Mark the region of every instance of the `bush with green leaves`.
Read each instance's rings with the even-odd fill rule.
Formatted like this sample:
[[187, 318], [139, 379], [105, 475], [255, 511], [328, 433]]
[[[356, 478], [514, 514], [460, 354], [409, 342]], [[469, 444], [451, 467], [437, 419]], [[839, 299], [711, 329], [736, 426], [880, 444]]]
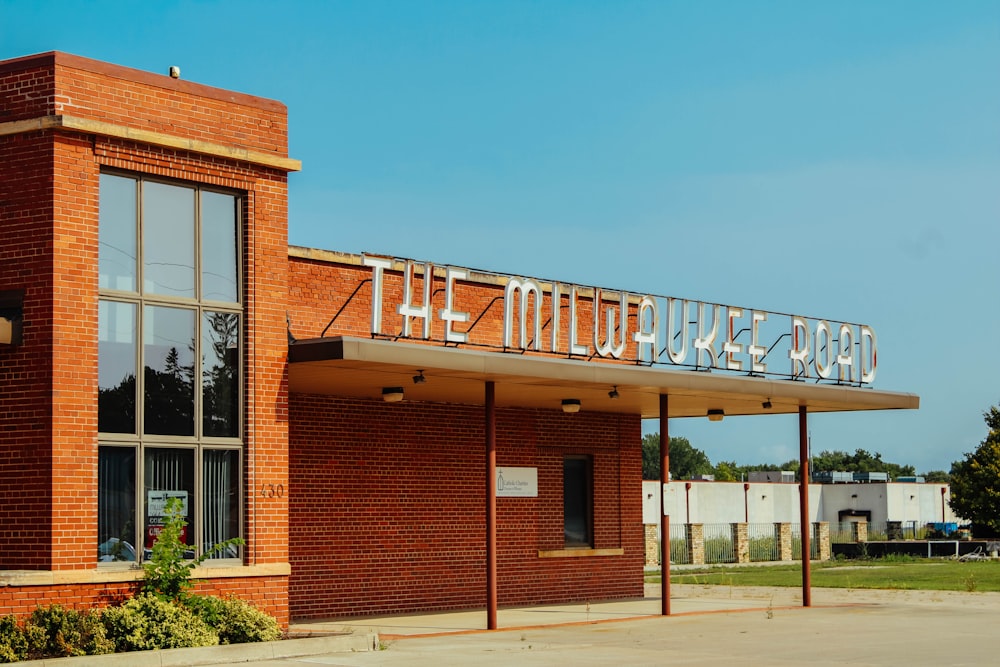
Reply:
[[180, 498], [173, 497], [166, 500], [161, 530], [153, 544], [150, 559], [143, 564], [144, 574], [143, 590], [165, 600], [182, 601], [186, 598], [192, 585], [190, 578], [192, 570], [206, 560], [236, 545], [244, 544], [243, 538], [235, 538], [218, 543], [194, 559], [187, 559], [186, 554], [191, 548], [180, 538], [187, 523], [183, 513], [183, 504]]
[[[104, 626], [99, 617], [88, 612], [82, 612], [71, 609], [65, 609], [58, 605], [36, 608], [25, 625], [25, 636], [29, 644], [29, 654], [38, 654], [48, 657], [62, 657], [105, 654], [114, 652], [114, 642], [107, 638]], [[33, 632], [31, 626], [37, 628], [42, 632]]]
[[116, 649], [120, 652], [159, 649], [218, 645], [219, 635], [197, 615], [186, 608], [148, 593], [141, 593], [120, 606], [106, 609], [101, 616], [108, 636], [114, 640]]
[[80, 612], [53, 605], [36, 609], [28, 619], [20, 623], [15, 616], [0, 617], [0, 662], [15, 662], [27, 659], [104, 654], [118, 652], [217, 645], [221, 643], [241, 643], [280, 640], [282, 632], [277, 620], [238, 598], [223, 599], [190, 594], [192, 570], [207, 559], [245, 542], [238, 538], [219, 543], [195, 559], [185, 557], [190, 548], [181, 539], [186, 524], [180, 499], [167, 499], [163, 526], [152, 548], [151, 558], [144, 564], [143, 592], [121, 605], [98, 612]]
[[282, 638], [282, 631], [276, 619], [245, 601], [234, 596], [226, 599], [210, 596], [193, 596], [187, 600], [187, 605], [218, 633], [221, 644], [229, 644], [274, 641]]
[[28, 642], [22, 629], [14, 616], [0, 617], [0, 662], [6, 663], [24, 660], [28, 658]]

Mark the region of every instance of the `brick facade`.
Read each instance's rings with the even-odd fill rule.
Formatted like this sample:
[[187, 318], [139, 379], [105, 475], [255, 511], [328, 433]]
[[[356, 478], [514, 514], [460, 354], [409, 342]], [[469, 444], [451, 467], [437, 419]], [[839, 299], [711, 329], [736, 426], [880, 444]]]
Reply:
[[[484, 408], [476, 405], [388, 404], [375, 400], [291, 393], [290, 400], [290, 524], [292, 617], [301, 618], [407, 612], [486, 605]], [[497, 465], [538, 468], [538, 498], [498, 498], [498, 604], [505, 605], [603, 599], [641, 596], [644, 553], [641, 517], [641, 424], [638, 416], [584, 412], [568, 416], [557, 410], [500, 409], [497, 416]], [[289, 267], [289, 312], [292, 334], [299, 338], [341, 335], [370, 336], [372, 303], [371, 268], [360, 265], [357, 257], [303, 251], [306, 257], [292, 255]], [[586, 454], [593, 461], [594, 555], [568, 558], [563, 552], [563, 455]], [[472, 276], [455, 307], [478, 316], [469, 343], [485, 346], [500, 339], [504, 315], [496, 299], [504, 287], [487, 276]], [[403, 275], [398, 269], [384, 273], [385, 305], [402, 299]], [[444, 275], [436, 273], [432, 291], [433, 311], [444, 306]], [[386, 307], [382, 317], [385, 333], [398, 334], [399, 317]], [[443, 321], [434, 321], [430, 338], [443, 338]], [[592, 317], [589, 303], [581, 302], [584, 317]], [[422, 275], [415, 280], [415, 293], [423, 288]], [[483, 401], [480, 395], [469, 397], [469, 404]]]
[[[0, 290], [24, 290], [24, 334], [21, 346], [0, 346], [0, 386], [6, 387], [0, 405], [0, 493], [4, 498], [0, 569], [7, 571], [79, 571], [72, 584], [11, 586], [19, 577], [7, 576], [0, 613], [20, 610], [26, 600], [65, 599], [71, 604], [87, 605], [133, 586], [125, 572], [117, 584], [96, 569], [97, 409], [97, 285], [99, 173], [108, 168], [236, 189], [245, 193], [244, 247], [245, 359], [245, 429], [247, 478], [245, 504], [246, 565], [287, 563], [287, 498], [257, 499], [253, 492], [259, 480], [287, 482], [287, 408], [284, 384], [286, 342], [284, 318], [287, 260], [287, 123], [286, 109], [279, 103], [59, 53], [50, 53], [0, 63]], [[244, 590], [249, 598], [273, 609], [287, 622], [287, 577], [235, 579], [201, 586]]]
[[[485, 478], [482, 407], [407, 403], [388, 405], [381, 402], [292, 394], [290, 398], [291, 499], [290, 518], [292, 617], [309, 618], [485, 606]], [[559, 412], [535, 410], [498, 410], [497, 465], [538, 467], [538, 498], [498, 498], [498, 602], [506, 605], [642, 596], [643, 532], [641, 521], [641, 460], [639, 419], [597, 414], [565, 415]], [[539, 551], [563, 549], [562, 455], [587, 454], [594, 458], [594, 549], [623, 550], [622, 554], [573, 558], [540, 556]]]
[[[243, 535], [247, 541], [242, 567], [204, 568], [197, 575], [196, 590], [246, 597], [287, 623], [289, 619], [485, 606], [485, 451], [482, 395], [462, 404], [408, 402], [391, 406], [373, 398], [288, 392], [286, 313], [298, 338], [370, 334], [371, 289], [351, 293], [371, 272], [357, 262], [290, 257], [287, 242], [287, 172], [298, 167], [287, 155], [287, 114], [282, 104], [56, 52], [0, 62], [0, 290], [24, 290], [22, 345], [0, 347], [0, 492], [3, 496], [0, 560], [0, 613], [27, 613], [38, 602], [51, 601], [82, 608], [116, 601], [134, 592], [141, 574], [124, 566], [96, 563], [97, 522], [98, 258], [99, 177], [103, 169], [238, 190], [243, 196], [242, 252], [243, 308]], [[639, 416], [589, 411], [569, 416], [557, 408], [502, 408], [497, 411], [497, 464], [538, 470], [538, 497], [498, 499], [498, 593], [501, 606], [642, 596], [641, 433]], [[593, 549], [564, 550], [562, 463], [565, 455], [586, 455], [592, 469]], [[502, 330], [501, 283], [473, 278], [463, 309], [481, 314], [469, 342], [489, 346]], [[386, 271], [385, 293], [398, 301], [403, 286], [400, 271]], [[580, 317], [592, 318], [587, 299], [580, 299]], [[435, 309], [444, 279], [435, 276]], [[443, 323], [437, 319], [432, 336], [441, 337]]]

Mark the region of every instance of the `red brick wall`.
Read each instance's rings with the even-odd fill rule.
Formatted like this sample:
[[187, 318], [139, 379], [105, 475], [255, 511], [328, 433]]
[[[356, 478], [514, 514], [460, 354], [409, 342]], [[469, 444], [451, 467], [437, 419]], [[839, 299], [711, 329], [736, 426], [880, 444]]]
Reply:
[[135, 583], [105, 583], [83, 585], [75, 584], [40, 587], [32, 586], [17, 586], [0, 588], [0, 609], [3, 615], [27, 616], [39, 606], [58, 604], [64, 607], [79, 610], [93, 609], [117, 604], [126, 600], [138, 589]]
[[[140, 583], [119, 582], [98, 584], [67, 584], [47, 586], [12, 586], [0, 588], [0, 608], [3, 614], [28, 615], [39, 605], [58, 604], [66, 608], [89, 610], [117, 604], [125, 601], [140, 590]], [[223, 597], [236, 596], [251, 603], [275, 617], [286, 628], [288, 623], [287, 577], [247, 577], [230, 579], [196, 580], [193, 589], [196, 593]]]
[[[291, 504], [290, 509], [291, 576], [290, 593], [291, 616], [296, 619], [485, 606], [485, 457], [483, 408], [469, 406], [379, 402], [295, 394], [290, 397]], [[643, 539], [641, 520], [641, 438], [639, 417], [594, 413], [568, 415], [555, 411], [501, 409], [497, 417], [497, 464], [538, 467], [538, 498], [498, 498], [498, 592], [500, 605], [637, 597], [642, 595]], [[539, 550], [563, 549], [563, 454], [588, 454], [594, 458], [595, 548], [623, 548], [625, 555], [570, 558], [539, 558]]]
[[0, 110], [0, 122], [28, 120], [53, 113], [55, 72], [53, 66], [54, 58], [51, 54], [47, 57], [29, 57], [0, 63], [0, 84], [4, 93]]
[[0, 63], [0, 75], [5, 95], [0, 121], [24, 120], [46, 115], [62, 114], [208, 142], [238, 146], [287, 156], [287, 108], [280, 102], [225, 90], [59, 52], [49, 52]]
[[25, 290], [23, 346], [0, 345], [0, 498], [4, 499], [0, 507], [0, 569], [46, 569], [50, 565], [52, 529], [48, 519], [51, 515], [51, 473], [49, 463], [51, 457], [52, 411], [51, 369], [53, 290], [52, 262], [53, 228], [52, 165], [54, 146], [49, 138], [37, 132], [0, 138], [0, 258], [0, 290], [20, 289]]
[[[245, 367], [245, 528], [247, 564], [287, 562], [287, 496], [260, 496], [261, 483], [287, 484], [287, 393], [286, 371], [287, 177], [284, 172], [243, 162], [104, 137], [53, 130], [0, 137], [0, 290], [25, 288], [24, 345], [0, 349], [0, 493], [5, 499], [0, 511], [0, 569], [92, 569], [96, 567], [97, 335], [98, 177], [102, 166], [236, 189], [246, 192], [244, 235]], [[0, 64], [0, 123], [65, 114], [198, 140], [287, 155], [286, 108], [279, 103], [54, 52]], [[70, 588], [83, 599], [94, 599], [106, 585], [68, 587], [26, 587], [21, 590], [33, 600]], [[285, 577], [268, 578], [263, 595], [287, 620]], [[243, 584], [230, 580], [218, 586], [257, 588], [260, 577]], [[0, 614], [9, 611], [0, 597]]]
[[260, 609], [274, 616], [283, 627], [287, 627], [289, 620], [288, 589], [288, 578], [284, 576], [269, 576], [265, 577], [251, 577], [199, 580], [195, 582], [194, 593], [227, 597], [234, 596], [250, 602]]

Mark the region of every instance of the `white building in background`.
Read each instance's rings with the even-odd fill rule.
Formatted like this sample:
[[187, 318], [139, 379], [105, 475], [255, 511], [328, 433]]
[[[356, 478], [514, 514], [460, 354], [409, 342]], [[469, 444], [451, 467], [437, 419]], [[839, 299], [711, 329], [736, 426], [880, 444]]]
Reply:
[[[873, 483], [809, 484], [809, 521], [834, 523], [861, 520], [877, 524], [893, 521], [918, 525], [941, 522], [963, 522], [948, 506], [951, 491], [946, 483], [877, 482]], [[663, 496], [664, 506], [672, 524], [683, 523], [799, 523], [799, 485], [795, 483], [680, 481], [667, 483]], [[658, 493], [659, 481], [643, 481], [643, 524], [659, 524], [661, 499]]]

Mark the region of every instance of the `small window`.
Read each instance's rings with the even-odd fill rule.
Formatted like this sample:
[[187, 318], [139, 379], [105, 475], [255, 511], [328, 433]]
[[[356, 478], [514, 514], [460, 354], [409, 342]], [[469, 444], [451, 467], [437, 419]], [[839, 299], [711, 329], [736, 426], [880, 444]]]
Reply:
[[582, 456], [565, 456], [564, 461], [564, 538], [566, 547], [593, 547], [593, 534], [592, 465], [590, 457]]

